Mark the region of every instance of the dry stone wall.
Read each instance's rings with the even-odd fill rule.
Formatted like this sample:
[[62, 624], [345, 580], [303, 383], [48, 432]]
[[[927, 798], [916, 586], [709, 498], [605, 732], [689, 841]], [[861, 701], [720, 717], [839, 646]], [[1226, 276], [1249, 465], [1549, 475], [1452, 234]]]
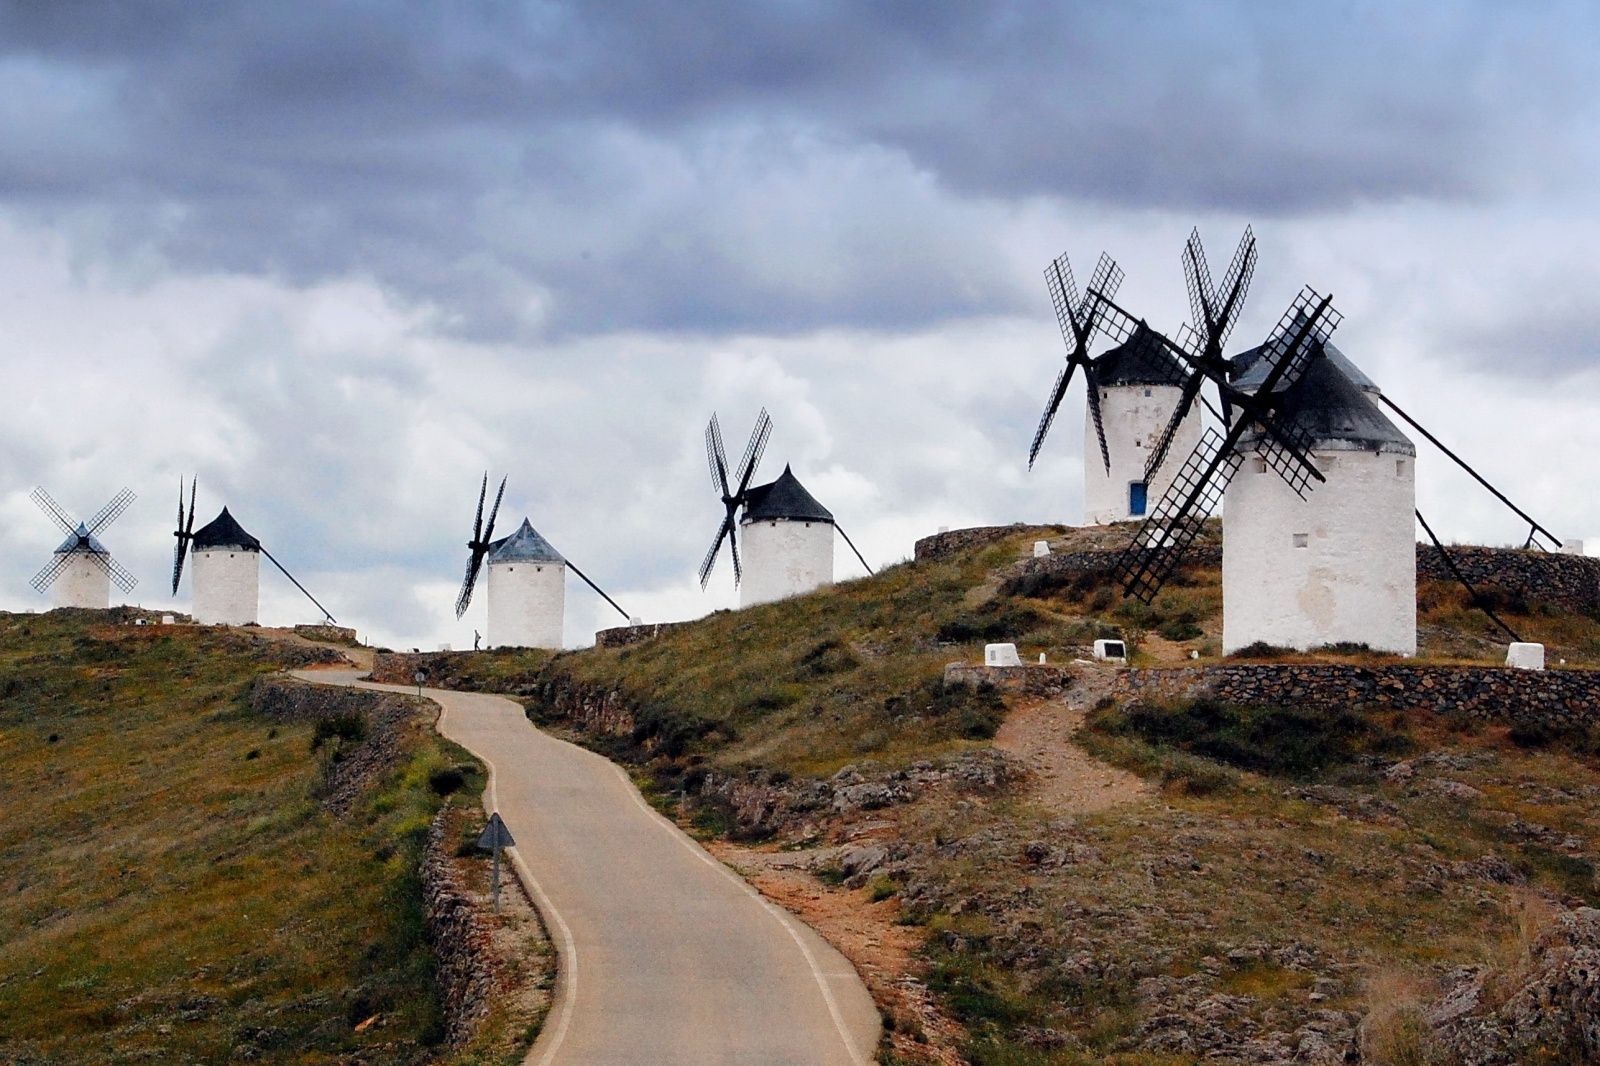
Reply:
[[[1556, 604], [1581, 613], [1600, 614], [1600, 558], [1537, 551], [1465, 546], [1448, 548], [1449, 557], [1473, 585], [1491, 585], [1529, 600]], [[1417, 563], [1419, 579], [1455, 581], [1437, 547], [1418, 544]]]
[[1020, 524], [1007, 526], [975, 527], [948, 531], [919, 539], [914, 546], [914, 560], [919, 562], [947, 558], [1002, 540], [1027, 528]]
[[1188, 667], [1130, 669], [1119, 673], [1111, 694], [1120, 699], [1213, 697], [1223, 701], [1251, 705], [1282, 705], [1329, 711], [1356, 706], [1433, 711], [1490, 721], [1561, 726], [1586, 725], [1600, 721], [1600, 670], [1523, 671], [1508, 668], [1406, 664], [1381, 665], [1239, 663]]
[[616, 648], [625, 647], [640, 643], [687, 624], [688, 623], [661, 623], [611, 628], [598, 631], [595, 635], [595, 646], [599, 648]]

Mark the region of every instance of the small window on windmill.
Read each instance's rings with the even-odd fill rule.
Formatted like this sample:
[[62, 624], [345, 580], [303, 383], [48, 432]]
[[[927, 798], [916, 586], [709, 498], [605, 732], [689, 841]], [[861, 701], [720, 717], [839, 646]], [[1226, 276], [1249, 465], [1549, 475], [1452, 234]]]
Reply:
[[1256, 473], [1263, 474], [1267, 472], [1268, 468], [1267, 460], [1263, 457], [1257, 457], [1254, 461]]
[[1309, 544], [1309, 537], [1308, 533], [1296, 533], [1292, 535], [1293, 539], [1293, 546], [1298, 549], [1303, 548], [1307, 548]]
[[1152, 396], [1152, 390], [1149, 388], [1145, 388], [1143, 391], [1143, 396], [1147, 398]]
[[1406, 461], [1403, 459], [1396, 459], [1396, 475], [1400, 477], [1404, 477], [1406, 472]]

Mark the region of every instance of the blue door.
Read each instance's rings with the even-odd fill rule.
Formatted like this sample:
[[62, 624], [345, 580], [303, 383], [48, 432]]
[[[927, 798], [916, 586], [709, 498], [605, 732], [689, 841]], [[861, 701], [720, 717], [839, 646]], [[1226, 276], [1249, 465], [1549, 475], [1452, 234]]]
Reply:
[[1141, 516], [1146, 513], [1147, 505], [1147, 487], [1145, 482], [1137, 481], [1129, 483], [1129, 514], [1135, 516]]

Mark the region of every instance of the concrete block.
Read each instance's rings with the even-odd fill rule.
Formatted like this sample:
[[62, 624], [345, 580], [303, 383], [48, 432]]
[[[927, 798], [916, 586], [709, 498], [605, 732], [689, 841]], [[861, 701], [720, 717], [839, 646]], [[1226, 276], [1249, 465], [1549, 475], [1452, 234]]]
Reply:
[[1541, 671], [1545, 669], [1545, 647], [1542, 643], [1524, 642], [1514, 642], [1509, 644], [1506, 665], [1518, 669]]
[[1126, 644], [1123, 640], [1099, 639], [1094, 642], [1093, 655], [1096, 660], [1127, 662]]
[[992, 667], [1010, 667], [1022, 665], [1015, 643], [997, 643], [985, 645], [985, 665]]
[[1042, 558], [1050, 555], [1050, 550], [1048, 542], [1044, 540], [1039, 540], [1034, 542], [1033, 547], [1033, 556], [1036, 558]]

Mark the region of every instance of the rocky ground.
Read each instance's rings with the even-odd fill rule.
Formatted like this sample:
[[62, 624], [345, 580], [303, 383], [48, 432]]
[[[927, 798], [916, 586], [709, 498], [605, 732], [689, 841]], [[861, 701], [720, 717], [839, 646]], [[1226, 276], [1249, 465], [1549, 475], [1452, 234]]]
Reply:
[[890, 1021], [890, 1058], [900, 1062], [1371, 1063], [1509, 1064], [1589, 1061], [1600, 1019], [1594, 984], [1594, 900], [1595, 777], [1581, 757], [1558, 751], [1524, 752], [1495, 730], [1417, 732], [1415, 755], [1367, 763], [1323, 780], [1290, 781], [1234, 771], [1217, 790], [1199, 795], [1101, 760], [1074, 741], [1102, 689], [1094, 675], [1062, 697], [1020, 701], [1010, 709], [992, 748], [899, 769], [859, 763], [820, 781], [775, 781], [767, 775], [705, 776], [684, 810], [708, 804], [727, 813], [726, 831], [762, 844], [719, 846], [718, 854], [838, 945], [864, 973]]

